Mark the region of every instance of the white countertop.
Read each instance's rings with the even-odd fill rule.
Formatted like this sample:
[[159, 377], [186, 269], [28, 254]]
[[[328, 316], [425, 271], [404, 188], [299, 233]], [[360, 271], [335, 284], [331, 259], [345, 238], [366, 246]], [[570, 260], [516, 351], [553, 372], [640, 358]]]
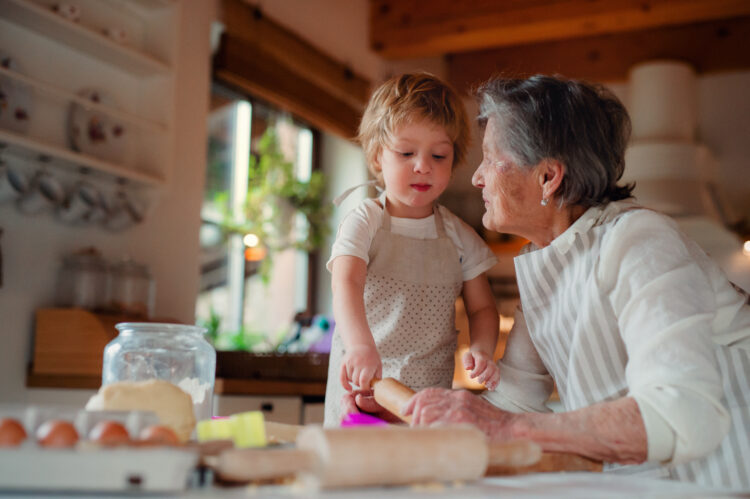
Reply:
[[[505, 477], [489, 477], [474, 483], [446, 484], [430, 484], [408, 487], [384, 487], [315, 491], [292, 485], [286, 486], [242, 486], [229, 488], [211, 487], [189, 490], [175, 496], [130, 494], [126, 495], [100, 495], [86, 494], [90, 498], [117, 498], [178, 497], [194, 499], [216, 498], [221, 499], [258, 498], [322, 498], [380, 499], [387, 495], [388, 499], [439, 498], [511, 498], [548, 498], [565, 499], [626, 497], [639, 499], [654, 498], [679, 499], [735, 497], [750, 497], [750, 491], [734, 493], [715, 489], [709, 489], [688, 483], [607, 473], [540, 473]], [[79, 497], [74, 494], [46, 494], [32, 493], [7, 495], [0, 492], [0, 497], [39, 498]]]

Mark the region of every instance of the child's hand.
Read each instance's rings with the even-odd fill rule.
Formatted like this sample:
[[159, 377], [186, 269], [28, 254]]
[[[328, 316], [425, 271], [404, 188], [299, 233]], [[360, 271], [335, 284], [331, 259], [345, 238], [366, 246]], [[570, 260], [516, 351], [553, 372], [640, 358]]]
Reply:
[[340, 379], [343, 387], [348, 391], [352, 390], [352, 384], [356, 385], [361, 389], [369, 389], [372, 379], [382, 377], [382, 365], [379, 355], [375, 346], [367, 345], [358, 345], [347, 350], [343, 358], [340, 375]]
[[500, 376], [499, 368], [492, 358], [483, 352], [469, 350], [463, 356], [462, 361], [465, 369], [471, 372], [469, 374], [472, 379], [476, 379], [476, 381], [485, 385], [487, 389], [492, 390], [497, 386]]

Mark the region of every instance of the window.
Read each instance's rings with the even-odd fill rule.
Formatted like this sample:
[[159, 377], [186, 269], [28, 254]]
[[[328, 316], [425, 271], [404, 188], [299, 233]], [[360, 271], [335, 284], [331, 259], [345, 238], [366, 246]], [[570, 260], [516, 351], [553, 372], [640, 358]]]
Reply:
[[[296, 314], [313, 315], [312, 292], [315, 254], [293, 248], [273, 253], [273, 262], [265, 283], [260, 271], [263, 259], [269, 257], [255, 234], [226, 231], [228, 226], [245, 224], [248, 189], [254, 179], [250, 161], [259, 161], [264, 137], [272, 133], [285, 160], [291, 163], [295, 177], [304, 181], [309, 179], [315, 167], [314, 154], [317, 132], [268, 104], [215, 85], [213, 90], [212, 109], [209, 116], [207, 173], [202, 210], [201, 245], [201, 287], [196, 306], [197, 322], [208, 326], [218, 350], [245, 349], [255, 351], [270, 351], [292, 332]], [[289, 225], [276, 224], [269, 230], [282, 233], [307, 230], [305, 217], [298, 214], [288, 218]], [[281, 210], [285, 207], [270, 204], [262, 209]]]

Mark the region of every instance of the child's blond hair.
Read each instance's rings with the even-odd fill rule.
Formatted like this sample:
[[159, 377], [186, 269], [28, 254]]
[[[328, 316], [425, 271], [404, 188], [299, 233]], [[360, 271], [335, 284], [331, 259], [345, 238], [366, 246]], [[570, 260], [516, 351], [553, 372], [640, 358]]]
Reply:
[[404, 124], [426, 119], [435, 124], [443, 127], [454, 145], [453, 167], [460, 165], [465, 158], [470, 138], [469, 124], [464, 106], [455, 90], [450, 86], [432, 74], [421, 72], [400, 75], [391, 78], [378, 87], [371, 97], [360, 123], [358, 139], [364, 150], [368, 167], [373, 175], [382, 183], [382, 174], [377, 160], [382, 148], [390, 144], [397, 129]]

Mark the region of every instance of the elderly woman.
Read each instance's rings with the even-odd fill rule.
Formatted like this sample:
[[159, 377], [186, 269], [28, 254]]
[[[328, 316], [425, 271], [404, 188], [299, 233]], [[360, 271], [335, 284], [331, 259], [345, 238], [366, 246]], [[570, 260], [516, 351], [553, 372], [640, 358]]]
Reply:
[[[403, 410], [418, 425], [465, 422], [476, 424], [492, 439], [528, 438], [539, 442], [545, 450], [574, 453], [604, 461], [608, 469], [623, 464], [646, 463], [630, 470], [722, 487], [750, 489], [750, 307], [746, 296], [733, 287], [714, 262], [667, 217], [630, 202], [632, 186], [616, 185], [624, 170], [624, 152], [631, 128], [627, 112], [619, 101], [602, 87], [544, 76], [522, 80], [492, 79], [479, 90], [480, 122], [484, 127], [483, 160], [473, 177], [473, 184], [481, 189], [486, 208], [482, 223], [491, 230], [519, 235], [531, 241], [514, 261], [521, 301], [500, 367], [501, 379], [495, 390], [478, 397], [464, 391], [430, 388], [415, 395]], [[550, 413], [545, 404], [555, 383], [565, 412]], [[361, 398], [360, 407], [367, 408], [369, 401]]]

